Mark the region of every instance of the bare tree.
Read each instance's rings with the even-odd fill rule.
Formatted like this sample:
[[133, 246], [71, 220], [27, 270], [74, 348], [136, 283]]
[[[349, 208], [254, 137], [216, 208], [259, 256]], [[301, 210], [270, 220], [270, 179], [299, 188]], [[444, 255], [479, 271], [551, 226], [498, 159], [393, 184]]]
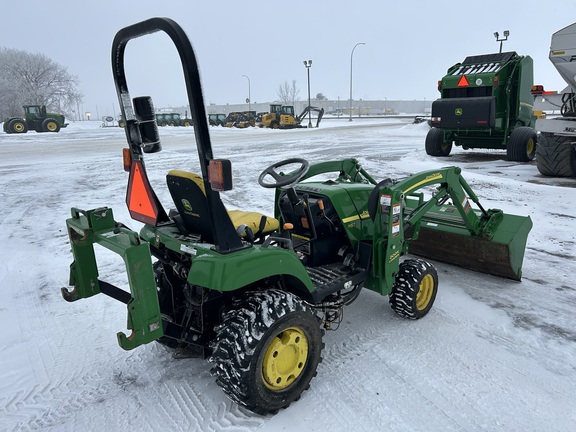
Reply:
[[28, 104], [46, 105], [48, 111], [61, 112], [69, 116], [77, 104], [81, 102], [83, 96], [78, 88], [79, 82], [78, 78], [68, 73], [67, 69], [52, 60], [43, 54], [33, 54], [20, 50], [5, 48], [0, 48], [0, 95], [0, 111], [6, 115], [16, 115], [21, 112], [21, 105]]
[[280, 84], [278, 90], [277, 95], [280, 102], [285, 105], [294, 105], [296, 100], [297, 100], [299, 95], [299, 91], [296, 85], [296, 80], [292, 80], [291, 86], [286, 80], [283, 84]]
[[7, 79], [5, 79], [0, 76], [0, 123], [5, 118], [20, 112], [22, 109], [19, 96], [17, 92]]

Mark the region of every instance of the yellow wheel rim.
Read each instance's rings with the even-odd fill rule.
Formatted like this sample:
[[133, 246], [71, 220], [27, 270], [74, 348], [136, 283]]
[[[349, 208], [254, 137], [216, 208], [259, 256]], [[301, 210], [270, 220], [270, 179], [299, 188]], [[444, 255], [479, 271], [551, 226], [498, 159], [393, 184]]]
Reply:
[[289, 386], [297, 379], [304, 369], [308, 354], [308, 341], [306, 335], [302, 330], [293, 327], [283, 331], [276, 336], [267, 348], [262, 365], [262, 371], [264, 384], [270, 389], [276, 391], [285, 389]]
[[417, 309], [421, 311], [425, 309], [429, 304], [433, 294], [434, 290], [434, 279], [431, 274], [427, 274], [422, 280], [420, 284], [419, 290], [416, 297], [416, 305]]
[[56, 123], [51, 121], [47, 123], [47, 130], [51, 132], [55, 131], [57, 129], [57, 125]]
[[24, 124], [20, 122], [18, 122], [14, 124], [14, 130], [18, 133], [22, 132], [24, 129]]
[[528, 142], [526, 151], [529, 156], [534, 150], [534, 140], [532, 139], [531, 138]]

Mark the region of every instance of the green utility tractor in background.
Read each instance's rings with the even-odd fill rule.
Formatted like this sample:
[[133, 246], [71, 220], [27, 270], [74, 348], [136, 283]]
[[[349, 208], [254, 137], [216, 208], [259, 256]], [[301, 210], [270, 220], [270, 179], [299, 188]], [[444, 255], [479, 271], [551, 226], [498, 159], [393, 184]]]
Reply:
[[183, 126], [188, 127], [192, 125], [192, 120], [185, 117], [183, 118], [180, 113], [156, 113], [156, 119], [157, 125], [162, 127], [169, 126]]
[[[118, 344], [127, 351], [155, 340], [174, 352], [175, 356], [195, 356], [209, 359], [216, 382], [231, 399], [257, 414], [275, 413], [299, 398], [317, 372], [321, 357], [324, 331], [337, 329], [342, 319], [343, 308], [356, 300], [364, 288], [388, 297], [392, 309], [403, 318], [420, 319], [430, 311], [438, 290], [438, 271], [424, 256], [519, 281], [527, 237], [532, 225], [530, 218], [484, 209], [456, 166], [432, 170], [397, 181], [373, 179], [354, 158], [311, 164], [300, 158], [281, 161], [264, 169], [257, 180], [262, 187], [275, 189], [274, 218], [250, 211], [226, 210], [219, 193], [232, 189], [232, 161], [214, 157], [195, 54], [182, 28], [167, 18], [153, 18], [119, 30], [112, 44], [112, 67], [129, 146], [123, 152], [125, 170], [129, 173], [126, 203], [132, 218], [144, 224], [139, 233], [114, 219], [112, 208], [104, 207], [84, 211], [74, 207], [66, 224], [74, 259], [70, 267], [70, 289], [62, 288], [64, 300], [74, 301], [103, 293], [127, 305], [129, 335], [117, 332]], [[201, 172], [197, 174], [175, 168], [165, 175], [170, 198], [166, 211], [148, 178], [144, 155], [162, 150], [151, 98], [130, 96], [124, 72], [124, 51], [129, 40], [159, 31], [165, 32], [175, 44], [183, 66]], [[95, 244], [121, 255], [126, 267], [129, 290], [101, 280], [95, 252]], [[422, 189], [431, 186], [436, 193], [427, 200]], [[408, 256], [414, 250], [421, 256]]]
[[34, 130], [37, 132], [59, 132], [61, 128], [67, 127], [69, 123], [65, 123], [65, 116], [60, 114], [46, 112], [46, 107], [37, 105], [24, 105], [24, 118], [16, 117], [10, 117], [5, 119], [3, 125], [3, 131], [10, 134], [13, 133], [25, 133], [29, 130]]
[[449, 68], [446, 75], [437, 84], [442, 97], [432, 102], [431, 127], [425, 141], [425, 148], [428, 155], [435, 156], [449, 156], [453, 145], [467, 149], [485, 148], [490, 149], [506, 149], [507, 159], [511, 161], [526, 162], [533, 160], [536, 150], [537, 134], [534, 128], [535, 118], [533, 114], [533, 97], [531, 91], [533, 84], [533, 62], [530, 56], [521, 56], [514, 52], [470, 56]]
[[209, 125], [212, 126], [225, 126], [226, 122], [226, 114], [210, 114], [208, 115]]

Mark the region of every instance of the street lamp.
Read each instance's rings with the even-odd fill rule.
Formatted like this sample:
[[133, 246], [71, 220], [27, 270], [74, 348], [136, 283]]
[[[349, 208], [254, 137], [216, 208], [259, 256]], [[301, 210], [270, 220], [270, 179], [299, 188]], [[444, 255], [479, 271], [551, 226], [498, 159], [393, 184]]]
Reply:
[[502, 39], [499, 38], [499, 34], [498, 32], [494, 32], [494, 36], [495, 36], [497, 42], [500, 42], [500, 51], [498, 52], [502, 53], [502, 49], [503, 41], [505, 41], [507, 40], [510, 33], [508, 30], [505, 30], [503, 36], [504, 34], [504, 38]]
[[248, 97], [247, 101], [249, 106], [248, 115], [249, 116], [250, 116], [251, 104], [250, 84], [250, 80], [248, 76], [246, 75], [241, 75], [247, 78], [248, 82]]
[[[308, 106], [309, 108], [311, 104], [310, 91], [310, 68], [312, 64], [312, 60], [306, 60], [303, 62], [307, 70], [308, 86]], [[312, 127], [311, 116], [311, 111], [308, 107], [309, 119], [308, 129]]]
[[365, 43], [357, 43], [353, 48], [351, 53], [350, 66], [350, 104], [349, 121], [352, 121], [352, 86], [353, 66], [353, 57], [354, 51], [358, 45], [365, 45]]

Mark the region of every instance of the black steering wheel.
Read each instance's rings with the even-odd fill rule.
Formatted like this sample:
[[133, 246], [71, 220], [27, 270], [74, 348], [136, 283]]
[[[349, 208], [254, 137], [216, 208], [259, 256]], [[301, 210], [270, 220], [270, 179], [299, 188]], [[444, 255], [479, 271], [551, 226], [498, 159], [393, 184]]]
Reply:
[[[258, 183], [263, 187], [268, 188], [278, 188], [294, 184], [302, 178], [309, 170], [309, 162], [304, 159], [298, 158], [290, 158], [292, 159], [287, 159], [274, 164], [263, 170], [258, 179]], [[299, 167], [288, 175], [281, 174], [276, 171], [277, 169], [292, 164], [300, 164]], [[265, 182], [264, 179], [268, 176], [272, 176], [275, 182]]]

